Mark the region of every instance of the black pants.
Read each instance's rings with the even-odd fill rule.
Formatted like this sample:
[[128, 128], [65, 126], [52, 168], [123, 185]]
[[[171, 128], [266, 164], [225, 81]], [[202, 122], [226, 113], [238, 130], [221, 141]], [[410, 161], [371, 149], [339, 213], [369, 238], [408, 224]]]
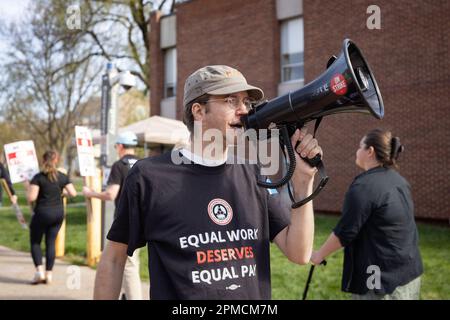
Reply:
[[30, 237], [31, 253], [33, 260], [35, 266], [42, 265], [42, 253], [40, 245], [44, 234], [45, 234], [46, 256], [46, 270], [51, 271], [53, 267], [55, 259], [55, 241], [60, 228], [64, 219], [63, 207], [47, 207], [45, 208], [36, 208], [30, 225]]

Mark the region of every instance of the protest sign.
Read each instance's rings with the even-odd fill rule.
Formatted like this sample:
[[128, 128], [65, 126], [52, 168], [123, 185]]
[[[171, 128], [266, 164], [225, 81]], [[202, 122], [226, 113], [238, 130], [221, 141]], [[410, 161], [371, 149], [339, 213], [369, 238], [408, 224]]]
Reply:
[[87, 127], [76, 126], [75, 129], [78, 158], [80, 171], [80, 175], [84, 177], [89, 176], [94, 176], [96, 167], [95, 162], [94, 154], [94, 150], [91, 131]]
[[39, 173], [39, 166], [33, 141], [30, 140], [26, 141], [20, 141], [4, 145], [4, 149], [8, 167], [12, 183], [16, 183], [21, 182], [27, 180], [31, 180], [35, 174]]

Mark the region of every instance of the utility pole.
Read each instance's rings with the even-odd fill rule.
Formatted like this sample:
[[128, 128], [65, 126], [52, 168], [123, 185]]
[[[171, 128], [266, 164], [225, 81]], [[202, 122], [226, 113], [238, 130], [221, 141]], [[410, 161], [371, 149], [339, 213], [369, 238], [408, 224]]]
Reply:
[[[102, 171], [102, 191], [106, 190], [106, 184], [112, 165], [119, 158], [114, 148], [117, 133], [118, 97], [118, 92], [121, 85], [126, 91], [136, 85], [136, 78], [128, 71], [124, 71], [120, 73], [114, 67], [112, 63], [108, 61], [106, 71], [102, 78], [101, 117], [101, 152], [100, 163]], [[106, 241], [106, 236], [112, 224], [114, 217], [114, 211], [115, 207], [113, 201], [103, 201], [102, 206], [102, 250]]]

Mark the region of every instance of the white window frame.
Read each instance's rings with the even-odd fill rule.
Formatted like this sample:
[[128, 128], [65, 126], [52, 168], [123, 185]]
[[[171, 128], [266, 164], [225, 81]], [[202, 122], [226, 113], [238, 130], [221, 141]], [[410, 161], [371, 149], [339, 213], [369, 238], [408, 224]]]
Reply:
[[[300, 82], [304, 82], [304, 42], [303, 19], [302, 15], [294, 18], [283, 20], [281, 21], [280, 32], [281, 39], [280, 44], [280, 61], [281, 77], [280, 82], [283, 83]], [[303, 78], [299, 78], [295, 79], [285, 80], [286, 74], [286, 69], [300, 66], [303, 70]], [[284, 64], [284, 54], [295, 54], [297, 53], [303, 54], [303, 60], [297, 63], [290, 63]], [[298, 33], [300, 37], [300, 43], [290, 43], [289, 40], [293, 41], [292, 40]], [[294, 24], [298, 19], [300, 23], [300, 30], [293, 29]], [[293, 51], [289, 52], [290, 50], [296, 50], [298, 47], [299, 51]], [[293, 49], [291, 47], [292, 47], [297, 48]]]
[[[176, 84], [177, 76], [177, 54], [176, 47], [172, 47], [164, 50], [164, 98], [169, 98], [176, 96], [177, 82]], [[168, 65], [170, 62], [172, 65], [172, 69], [168, 71]], [[168, 78], [172, 78], [172, 81], [168, 81]], [[172, 94], [169, 93], [169, 90], [172, 90]], [[168, 73], [171, 71], [171, 74]]]

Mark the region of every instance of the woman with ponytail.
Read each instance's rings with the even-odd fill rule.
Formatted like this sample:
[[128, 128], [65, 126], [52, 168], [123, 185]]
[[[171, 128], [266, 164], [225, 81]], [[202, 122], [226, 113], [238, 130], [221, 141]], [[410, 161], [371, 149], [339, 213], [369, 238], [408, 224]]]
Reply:
[[[35, 201], [34, 212], [30, 225], [30, 235], [31, 253], [34, 264], [36, 268], [36, 272], [31, 284], [45, 283], [49, 284], [52, 280], [52, 271], [55, 259], [55, 241], [64, 218], [64, 211], [62, 197], [63, 192], [70, 196], [76, 196], [76, 191], [73, 185], [67, 176], [57, 170], [57, 164], [59, 160], [59, 154], [55, 151], [46, 151], [43, 156], [43, 160], [42, 171], [34, 176], [27, 188], [27, 199], [30, 203]], [[42, 262], [42, 254], [40, 246], [42, 238], [45, 234], [46, 254], [46, 259], [45, 274]]]
[[363, 137], [356, 153], [356, 165], [364, 171], [354, 179], [346, 194], [340, 220], [326, 241], [318, 251], [314, 251], [311, 257], [311, 263], [319, 264], [328, 256], [344, 246], [344, 262], [342, 280], [342, 291], [353, 293], [353, 299], [360, 300], [397, 299], [404, 300], [409, 299], [414, 300], [419, 299], [420, 289], [420, 277], [423, 272], [422, 261], [418, 246], [418, 234], [414, 216], [414, 207], [409, 184], [398, 172], [397, 162], [399, 155], [404, 149], [398, 137], [393, 137], [391, 132], [375, 129]]

